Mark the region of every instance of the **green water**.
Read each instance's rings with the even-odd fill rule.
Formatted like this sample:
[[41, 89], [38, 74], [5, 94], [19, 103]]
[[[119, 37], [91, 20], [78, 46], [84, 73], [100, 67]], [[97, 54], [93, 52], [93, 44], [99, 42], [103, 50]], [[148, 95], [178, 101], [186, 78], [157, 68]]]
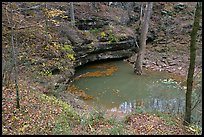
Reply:
[[[94, 65], [109, 64], [115, 65], [119, 68], [112, 76], [92, 77], [80, 78], [79, 80], [75, 80], [73, 84], [82, 89], [89, 95], [93, 96], [93, 99], [84, 102], [90, 105], [97, 106], [102, 109], [114, 111], [121, 111], [125, 113], [130, 112], [136, 111], [138, 109], [146, 111], [158, 111], [162, 112], [183, 113], [185, 105], [185, 95], [184, 88], [186, 87], [181, 86], [181, 83], [175, 80], [170, 78], [170, 74], [168, 73], [156, 71], [150, 71], [144, 70], [145, 74], [140, 76], [133, 73], [133, 69], [132, 65], [126, 62], [122, 61], [111, 61], [102, 63], [104, 62], [95, 63]], [[101, 68], [88, 68], [87, 66], [93, 65], [93, 64], [89, 64], [77, 69], [76, 76], [88, 72], [93, 72], [99, 70], [106, 70]]]

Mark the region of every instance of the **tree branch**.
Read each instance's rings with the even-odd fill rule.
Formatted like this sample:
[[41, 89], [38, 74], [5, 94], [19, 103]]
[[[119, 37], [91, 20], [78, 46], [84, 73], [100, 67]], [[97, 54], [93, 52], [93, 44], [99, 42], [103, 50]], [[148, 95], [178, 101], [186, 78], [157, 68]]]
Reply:
[[[192, 111], [200, 102], [201, 104], [201, 99], [198, 99], [195, 104], [194, 105], [191, 110]], [[201, 96], [197, 97], [199, 98]]]
[[28, 8], [19, 8], [15, 10], [12, 11], [21, 11], [32, 10], [41, 9], [41, 6], [43, 5], [38, 5]]

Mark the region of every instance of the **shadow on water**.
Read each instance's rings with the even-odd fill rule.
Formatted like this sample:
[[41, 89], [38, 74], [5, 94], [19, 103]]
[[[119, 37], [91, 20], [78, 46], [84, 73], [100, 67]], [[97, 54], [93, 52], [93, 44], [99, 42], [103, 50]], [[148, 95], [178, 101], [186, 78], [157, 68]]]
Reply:
[[[183, 81], [176, 79], [172, 79], [172, 76], [168, 73], [149, 70], [145, 70], [145, 75], [138, 76], [133, 73], [133, 67], [129, 63], [119, 60], [113, 60], [105, 62], [103, 61], [90, 63], [78, 68], [76, 74], [77, 79], [73, 82], [74, 85], [83, 90], [89, 95], [93, 97], [93, 98], [89, 100], [85, 100], [86, 103], [93, 106], [96, 106], [101, 109], [106, 110], [121, 112], [125, 113], [142, 111], [151, 112], [157, 111], [161, 112], [165, 112], [177, 114], [183, 114], [185, 107], [185, 86], [181, 86]], [[200, 118], [197, 114], [192, 118], [196, 121], [200, 122], [201, 116]]]

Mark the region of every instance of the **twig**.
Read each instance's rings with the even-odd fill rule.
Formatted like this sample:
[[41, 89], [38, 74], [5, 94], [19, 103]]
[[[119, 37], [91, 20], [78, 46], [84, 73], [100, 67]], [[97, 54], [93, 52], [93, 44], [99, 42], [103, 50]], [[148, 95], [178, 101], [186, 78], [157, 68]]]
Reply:
[[[195, 104], [192, 108], [191, 111], [200, 103], [201, 103], [201, 99], [198, 99]], [[201, 96], [200, 93], [198, 98]]]
[[195, 74], [194, 79], [195, 79], [199, 73], [200, 72], [203, 70], [201, 69]]
[[37, 5], [29, 8], [19, 8], [15, 10], [12, 11], [19, 11], [32, 10], [40, 9], [41, 7], [41, 5]]
[[134, 38], [134, 41], [138, 49], [139, 49], [138, 42], [137, 44], [136, 35]]
[[[25, 26], [20, 27], [16, 28], [13, 28], [14, 31], [18, 31], [24, 29], [31, 29], [32, 27], [36, 27], [43, 28], [43, 26], [39, 24], [35, 24], [37, 25]], [[4, 33], [1, 34], [4, 35], [11, 33], [11, 31], [7, 31]]]
[[27, 29], [25, 28], [36, 27], [41, 27], [42, 29], [43, 26], [39, 24], [35, 24], [37, 25], [26, 26], [22, 26], [18, 28], [14, 29], [14, 30]]
[[90, 123], [89, 126], [92, 132], [93, 131], [95, 130], [91, 127]]

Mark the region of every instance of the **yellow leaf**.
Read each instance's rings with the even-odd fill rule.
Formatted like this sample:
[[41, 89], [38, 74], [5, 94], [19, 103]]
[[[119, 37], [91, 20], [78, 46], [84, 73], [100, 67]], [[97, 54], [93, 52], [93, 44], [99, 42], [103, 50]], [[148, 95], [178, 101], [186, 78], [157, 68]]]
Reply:
[[12, 121], [14, 120], [18, 120], [20, 119], [15, 116], [12, 116]]
[[191, 127], [189, 127], [190, 130], [194, 132], [197, 131]]
[[22, 132], [25, 130], [23, 128], [18, 128], [20, 129], [17, 131]]
[[105, 32], [101, 32], [101, 37], [105, 37], [106, 36]]
[[25, 128], [29, 127], [29, 124], [25, 124], [22, 128], [19, 128], [19, 132], [24, 132], [25, 130]]

